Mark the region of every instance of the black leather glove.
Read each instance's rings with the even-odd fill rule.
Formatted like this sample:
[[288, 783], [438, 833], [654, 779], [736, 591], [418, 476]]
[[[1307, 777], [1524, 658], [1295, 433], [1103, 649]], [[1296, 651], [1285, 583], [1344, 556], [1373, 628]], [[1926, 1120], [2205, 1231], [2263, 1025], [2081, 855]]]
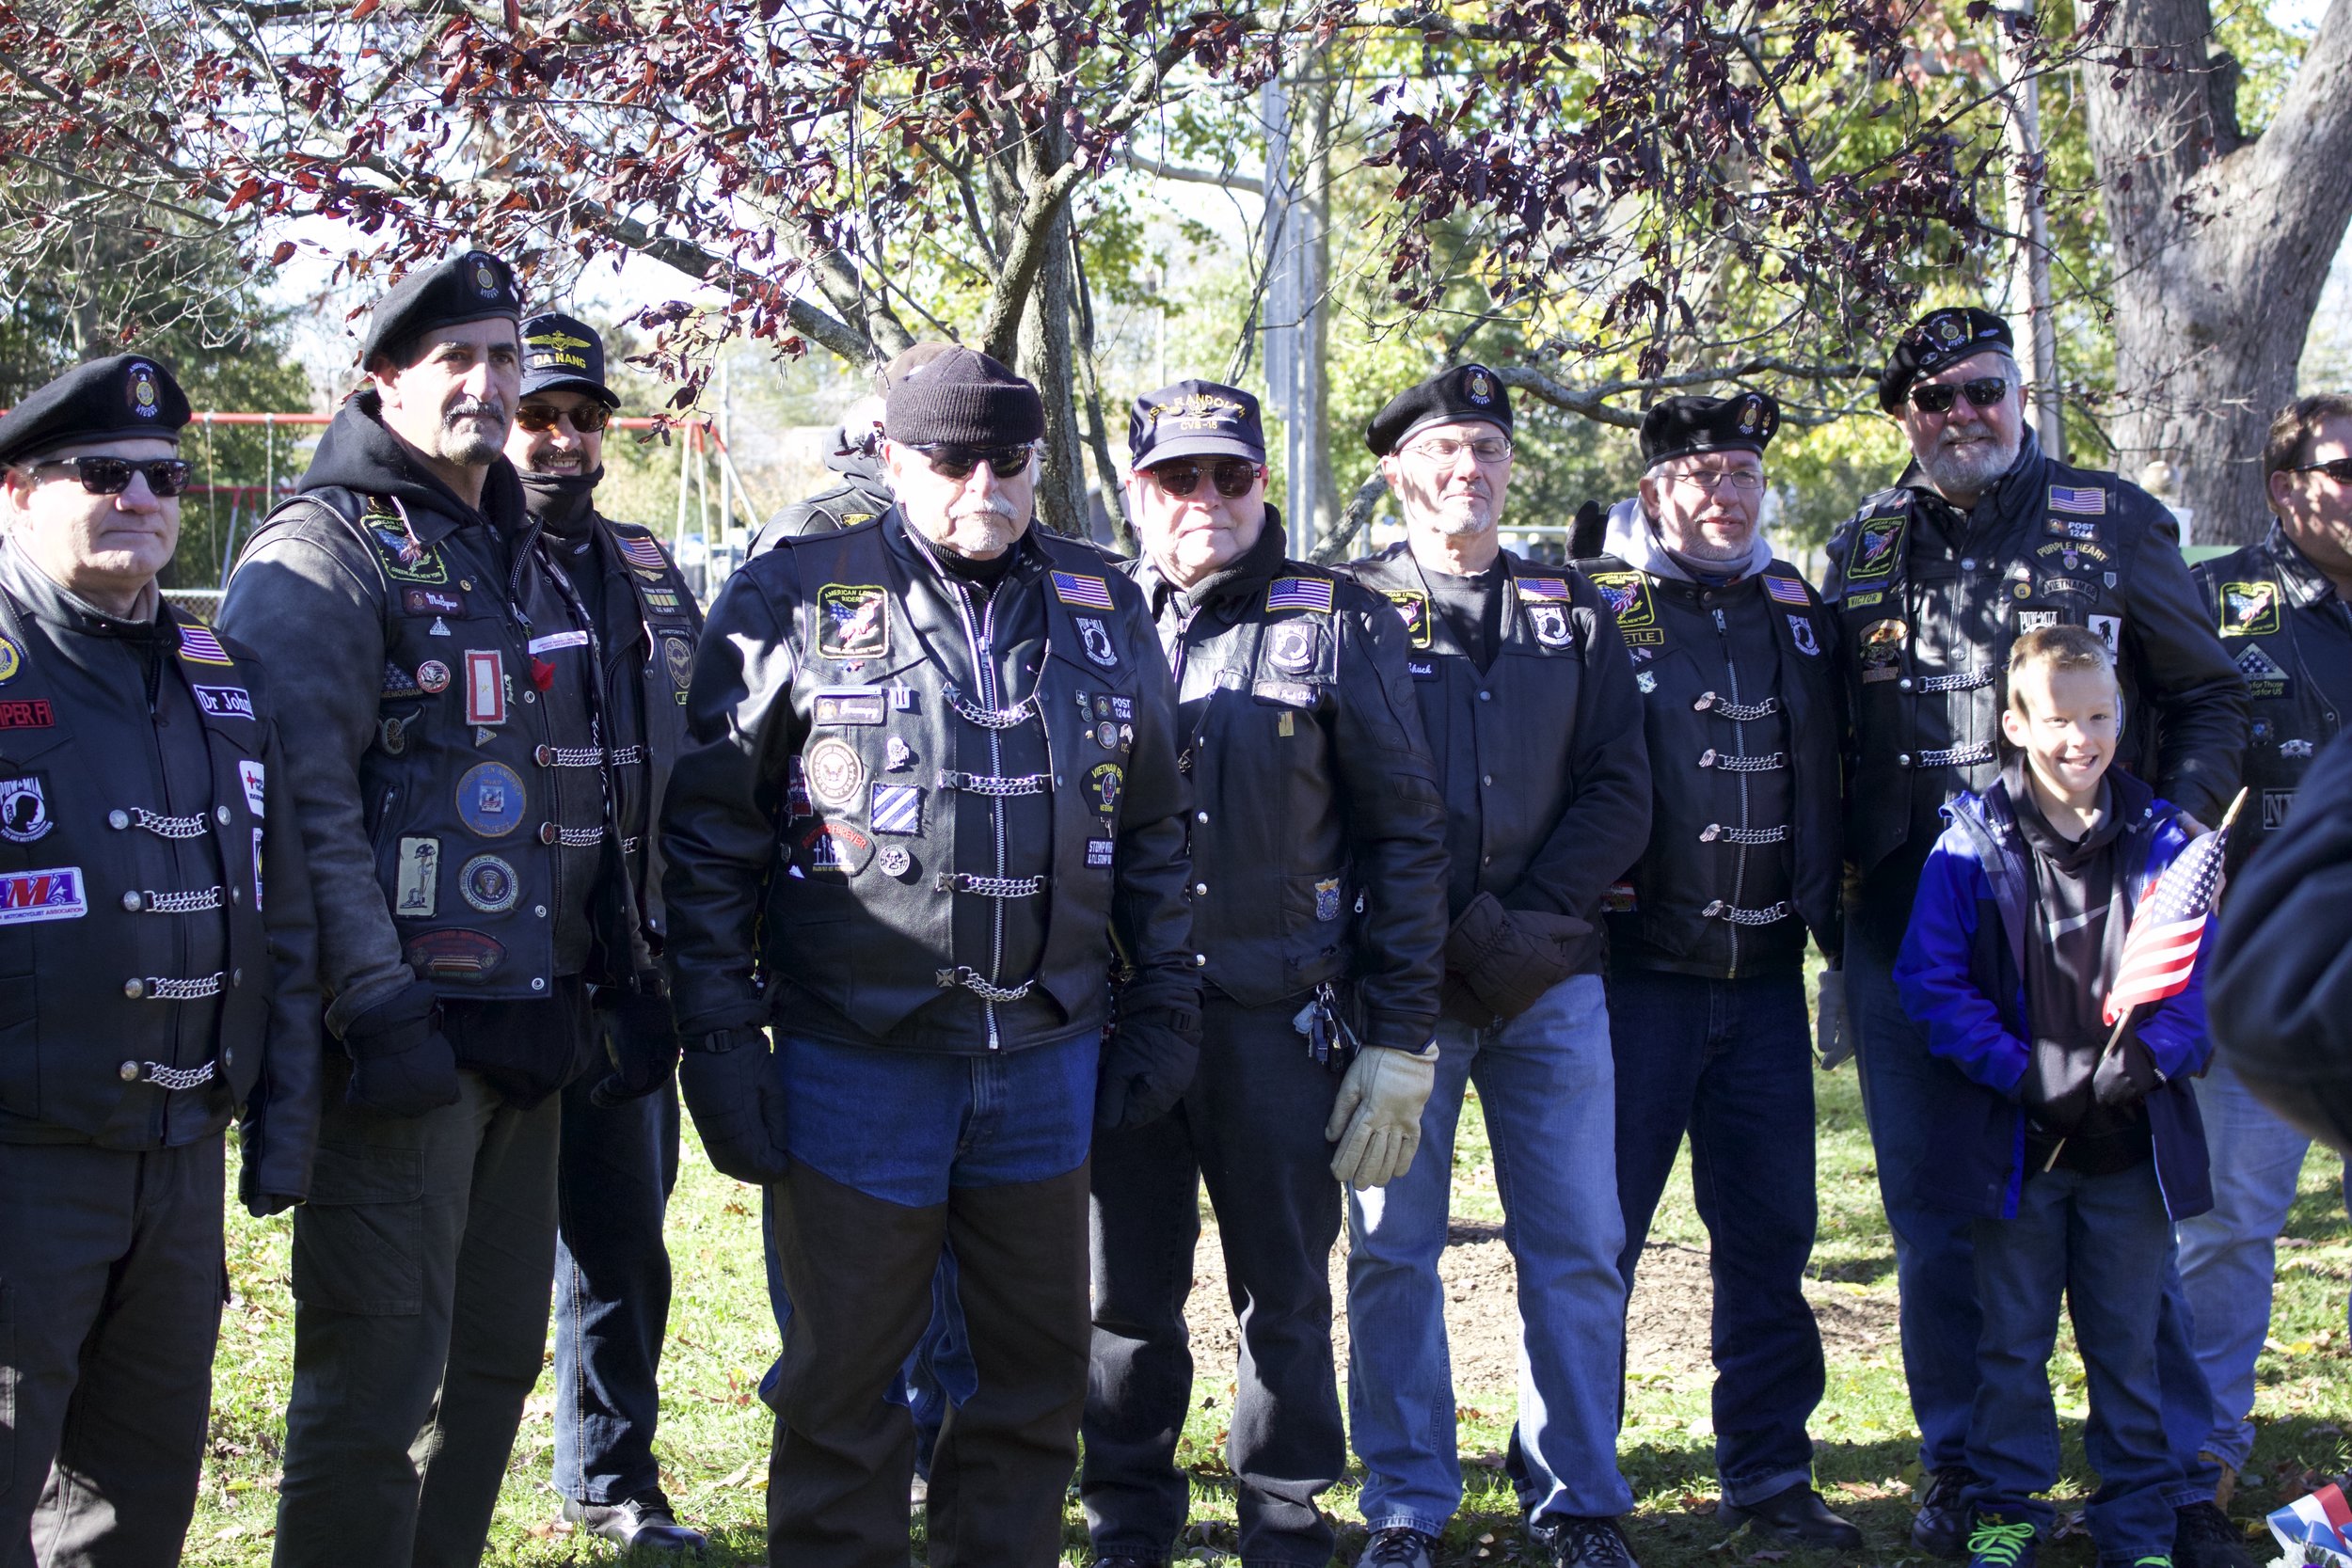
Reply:
[[679, 1062], [680, 1041], [668, 996], [630, 990], [599, 997], [600, 1027], [613, 1069], [590, 1089], [591, 1103], [602, 1109], [658, 1093], [670, 1080]]
[[1095, 1110], [1097, 1133], [1116, 1132], [1144, 1126], [1169, 1112], [1189, 1086], [1197, 1069], [1201, 1018], [1196, 1009], [1174, 1006], [1140, 1008], [1135, 1017], [1122, 1017], [1110, 1033], [1101, 1062]]
[[439, 1027], [437, 1000], [433, 986], [420, 979], [353, 1018], [343, 1028], [343, 1043], [355, 1068], [344, 1096], [351, 1108], [390, 1117], [412, 1117], [456, 1103], [461, 1094], [453, 1050]]
[[2102, 1054], [2093, 1074], [2092, 1090], [2099, 1105], [2116, 1110], [2145, 1099], [2161, 1084], [2152, 1057], [2133, 1029], [2128, 1029], [2115, 1047]]
[[764, 1030], [745, 1027], [719, 1031], [704, 1037], [678, 1057], [677, 1073], [682, 1095], [712, 1164], [723, 1174], [748, 1184], [764, 1185], [782, 1180], [787, 1165], [785, 1090]]
[[1589, 923], [1572, 916], [1506, 911], [1491, 894], [1481, 894], [1468, 906], [1448, 933], [1445, 966], [1464, 981], [1481, 1005], [1505, 1021], [1518, 1017], [1574, 971], [1574, 954], [1593, 929]]

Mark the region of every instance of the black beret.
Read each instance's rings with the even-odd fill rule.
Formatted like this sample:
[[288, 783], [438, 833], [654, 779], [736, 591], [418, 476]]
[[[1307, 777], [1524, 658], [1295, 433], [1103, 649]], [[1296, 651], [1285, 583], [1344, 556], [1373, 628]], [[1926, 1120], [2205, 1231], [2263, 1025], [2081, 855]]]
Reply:
[[960, 345], [942, 352], [906, 372], [886, 393], [884, 428], [890, 439], [906, 445], [956, 444], [986, 450], [1037, 442], [1044, 434], [1043, 404], [1035, 387], [989, 356]]
[[1883, 412], [1899, 412], [1913, 383], [1960, 360], [1995, 347], [2008, 351], [2014, 350], [2014, 338], [2006, 319], [1975, 307], [1939, 309], [1922, 317], [1899, 337], [1879, 386], [1879, 398]]
[[610, 408], [618, 408], [621, 400], [604, 383], [605, 356], [599, 335], [586, 324], [558, 312], [531, 317], [520, 325], [524, 357], [521, 395], [558, 389], [576, 389], [597, 397]]
[[1730, 397], [1679, 396], [1663, 399], [1645, 411], [1640, 430], [1640, 445], [1645, 469], [1678, 456], [1709, 451], [1748, 451], [1762, 454], [1778, 427], [1780, 416], [1776, 401], [1763, 392], [1748, 392]]
[[1492, 423], [1507, 434], [1514, 428], [1507, 392], [1495, 373], [1482, 365], [1471, 364], [1449, 369], [1393, 398], [1370, 422], [1366, 431], [1366, 444], [1375, 456], [1387, 456], [1421, 429], [1433, 424], [1474, 420]]
[[159, 438], [175, 441], [191, 416], [190, 403], [162, 359], [143, 355], [119, 355], [81, 364], [33, 391], [0, 420], [0, 462], [14, 462], [73, 445], [127, 437]]
[[452, 257], [426, 270], [409, 273], [376, 302], [360, 352], [360, 365], [369, 366], [379, 355], [403, 359], [417, 337], [431, 330], [478, 321], [501, 318], [519, 323], [521, 310], [512, 270], [502, 260], [485, 251], [472, 250]]
[[1128, 438], [1133, 463], [1138, 467], [1186, 456], [1232, 455], [1263, 463], [1266, 454], [1259, 401], [1248, 391], [1209, 381], [1187, 379], [1138, 398], [1131, 408]]

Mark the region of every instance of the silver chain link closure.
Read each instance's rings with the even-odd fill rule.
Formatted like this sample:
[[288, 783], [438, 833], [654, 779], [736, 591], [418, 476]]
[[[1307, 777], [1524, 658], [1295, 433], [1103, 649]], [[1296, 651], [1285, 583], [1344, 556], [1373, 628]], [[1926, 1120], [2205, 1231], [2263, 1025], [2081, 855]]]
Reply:
[[1920, 767], [1971, 766], [1994, 760], [1996, 755], [1995, 748], [1987, 742], [1973, 745], [1925, 751], [1916, 753], [1916, 762]]
[[986, 797], [1001, 799], [1041, 794], [1046, 792], [1051, 783], [1050, 775], [1039, 774], [1009, 776], [989, 775], [942, 769], [937, 776], [937, 787], [944, 790], [958, 790]]
[[1787, 824], [1766, 829], [1725, 828], [1711, 823], [1699, 836], [1702, 842], [1718, 842], [1740, 846], [1758, 846], [1781, 843], [1787, 839], [1790, 830]]
[[1982, 667], [1958, 673], [1918, 677], [1915, 683], [1916, 690], [1922, 693], [1937, 693], [1975, 689], [1992, 684], [1994, 676], [1990, 667]]
[[1736, 774], [1757, 773], [1780, 769], [1786, 766], [1786, 753], [1777, 752], [1765, 755], [1740, 755], [1710, 751], [1702, 755], [1698, 766]]
[[167, 816], [139, 807], [132, 807], [131, 814], [135, 825], [168, 840], [185, 840], [203, 836], [209, 830], [207, 817], [202, 814], [181, 816]]
[[211, 976], [188, 978], [147, 976], [144, 980], [144, 999], [158, 1001], [188, 1001], [208, 999], [219, 995], [227, 978], [226, 971], [214, 973]]
[[224, 893], [221, 887], [215, 886], [205, 890], [171, 893], [142, 892], [140, 908], [147, 912], [170, 914], [213, 911], [223, 908]]
[[1013, 988], [1003, 988], [991, 983], [969, 966], [958, 966], [952, 969], [945, 968], [936, 971], [936, 981], [942, 990], [960, 985], [971, 990], [987, 1003], [1005, 1004], [1023, 1000], [1037, 985], [1035, 976]]
[[192, 1069], [180, 1069], [151, 1061], [141, 1063], [141, 1081], [152, 1084], [167, 1090], [180, 1091], [194, 1088], [212, 1081], [215, 1075], [215, 1064], [208, 1061], [199, 1068]]
[[946, 699], [956, 711], [968, 721], [981, 728], [994, 730], [1010, 729], [1025, 721], [1031, 712], [1037, 710], [1037, 696], [1034, 690], [1009, 708], [1001, 709], [985, 708], [968, 700], [952, 686], [946, 689]]
[[1791, 911], [1790, 902], [1785, 899], [1761, 909], [1752, 909], [1734, 906], [1720, 900], [1709, 902], [1702, 912], [1707, 918], [1718, 918], [1739, 927], [1760, 927], [1773, 924], [1788, 917]]
[[557, 836], [559, 844], [564, 847], [592, 847], [601, 843], [607, 835], [607, 829], [601, 825], [595, 828], [559, 828]]
[[983, 877], [960, 872], [947, 875], [946, 879], [954, 891], [993, 898], [1005, 899], [1033, 896], [1042, 893], [1048, 884], [1048, 879], [1042, 875], [1016, 879]]

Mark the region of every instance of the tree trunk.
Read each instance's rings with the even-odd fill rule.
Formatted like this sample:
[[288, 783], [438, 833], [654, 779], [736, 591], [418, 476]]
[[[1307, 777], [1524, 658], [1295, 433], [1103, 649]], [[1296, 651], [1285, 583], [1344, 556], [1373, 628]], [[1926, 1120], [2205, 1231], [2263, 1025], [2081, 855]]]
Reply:
[[2272, 124], [2256, 139], [2242, 138], [2235, 119], [2235, 62], [2207, 50], [2212, 25], [2208, 0], [2124, 0], [2105, 42], [2133, 51], [2132, 67], [2083, 66], [2088, 132], [2114, 250], [2117, 404], [2111, 425], [2121, 472], [2129, 479], [2158, 459], [2173, 465], [2179, 479], [2174, 503], [2188, 509], [2197, 541], [2240, 544], [2260, 537], [2269, 518], [2259, 463], [2268, 421], [2296, 393], [2296, 371], [2324, 279], [2352, 215], [2352, 0], [2333, 0]]
[[1073, 300], [1069, 219], [1066, 212], [1054, 220], [1057, 231], [1041, 261], [1037, 280], [1022, 312], [1017, 370], [1037, 387], [1044, 404], [1045, 433], [1043, 461], [1036, 496], [1039, 520], [1052, 531], [1084, 539], [1090, 535], [1085, 474], [1074, 397], [1071, 325]]

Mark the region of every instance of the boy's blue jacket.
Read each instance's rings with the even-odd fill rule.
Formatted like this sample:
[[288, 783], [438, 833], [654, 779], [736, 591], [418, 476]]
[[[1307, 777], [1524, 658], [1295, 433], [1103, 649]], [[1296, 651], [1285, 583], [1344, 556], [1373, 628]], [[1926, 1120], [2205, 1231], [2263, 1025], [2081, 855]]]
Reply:
[[[1944, 1065], [1948, 1085], [1911, 1195], [1920, 1202], [1987, 1217], [2014, 1217], [2025, 1169], [2026, 1117], [2017, 1088], [2027, 1069], [2030, 1035], [2024, 989], [2025, 942], [2039, 927], [2029, 916], [2029, 851], [2021, 834], [2005, 780], [1978, 794], [1961, 794], [1944, 809], [1947, 823], [1923, 870], [1895, 975], [1906, 1013], [1927, 1033], [1930, 1050]], [[2213, 1207], [2202, 1126], [2187, 1078], [2202, 1070], [2210, 1055], [2201, 990], [2212, 933], [2209, 929], [2186, 989], [2137, 1011], [2136, 1032], [2163, 1081], [2146, 1099], [2157, 1175], [2169, 1212], [2176, 1222]], [[2114, 847], [2126, 905], [2133, 911], [2189, 840], [2171, 807], [2131, 775], [2110, 769], [2111, 801], [2123, 825]]]

